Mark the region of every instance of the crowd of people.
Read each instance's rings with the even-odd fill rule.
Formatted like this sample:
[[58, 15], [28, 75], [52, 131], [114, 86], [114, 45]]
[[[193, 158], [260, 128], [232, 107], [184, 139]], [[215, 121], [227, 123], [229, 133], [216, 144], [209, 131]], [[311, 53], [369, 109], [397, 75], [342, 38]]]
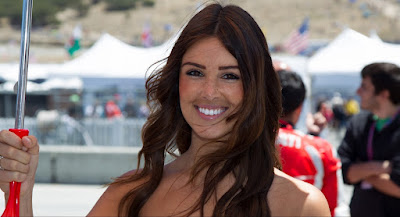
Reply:
[[359, 102], [354, 98], [356, 97], [343, 98], [339, 92], [335, 92], [332, 98], [328, 99], [322, 98], [317, 101], [316, 106], [316, 114], [322, 114], [325, 119], [326, 119], [327, 123], [331, 128], [336, 129], [344, 128], [348, 120], [354, 115], [359, 114], [360, 110]]
[[149, 112], [148, 106], [144, 103], [137, 102], [133, 97], [128, 97], [124, 106], [119, 106], [120, 97], [119, 94], [114, 94], [113, 98], [108, 100], [103, 103], [99, 100], [95, 100], [94, 105], [89, 105], [84, 108], [84, 116], [90, 118], [106, 118], [110, 119], [115, 118], [145, 118], [148, 116]]
[[[361, 72], [362, 82], [357, 92], [360, 97], [360, 107], [365, 111], [353, 115], [348, 122], [346, 134], [338, 150], [338, 155], [330, 143], [318, 136], [327, 123], [329, 106], [321, 104], [318, 115], [308, 115], [307, 120], [308, 133], [296, 130], [306, 91], [299, 75], [288, 67], [281, 67], [272, 60], [264, 34], [249, 13], [237, 6], [214, 3], [206, 6], [191, 19], [183, 29], [163, 67], [153, 72], [146, 82], [147, 98], [152, 106], [142, 132], [143, 147], [138, 155], [138, 161], [143, 160], [142, 166], [115, 178], [87, 216], [344, 216], [343, 211], [350, 208], [351, 217], [366, 216], [397, 216], [400, 210], [400, 67], [389, 63], [374, 63], [366, 66]], [[7, 202], [10, 191], [8, 182], [13, 181], [21, 182], [20, 212], [22, 216], [33, 216], [32, 198], [35, 174], [39, 158], [39, 147], [36, 137], [32, 135], [21, 138], [4, 129], [0, 134], [0, 186]], [[342, 182], [356, 186], [350, 205], [341, 203]], [[169, 163], [164, 162], [168, 153], [176, 159]]]

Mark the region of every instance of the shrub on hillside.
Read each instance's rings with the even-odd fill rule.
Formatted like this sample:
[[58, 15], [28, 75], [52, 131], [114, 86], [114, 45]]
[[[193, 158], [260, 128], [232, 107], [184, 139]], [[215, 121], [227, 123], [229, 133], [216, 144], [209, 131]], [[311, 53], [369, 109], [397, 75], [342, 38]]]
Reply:
[[107, 5], [106, 10], [111, 11], [119, 11], [128, 10], [134, 8], [135, 8], [137, 3], [141, 3], [143, 6], [148, 7], [152, 7], [155, 5], [155, 1], [153, 0], [102, 0], [105, 1]]
[[[18, 1], [0, 1], [0, 17], [9, 18], [9, 20], [11, 23], [19, 21], [19, 24], [21, 24], [22, 16], [21, 18], [22, 10], [22, 0]], [[20, 2], [20, 4], [16, 4], [15, 2]]]
[[[80, 0], [38, 0], [33, 2], [32, 17], [32, 25], [38, 27], [38, 26], [55, 25], [59, 24], [59, 22], [56, 18], [56, 14], [61, 11], [69, 7], [78, 10], [79, 15], [84, 16], [88, 9], [88, 5], [86, 5]], [[22, 8], [23, 0], [15, 0], [11, 1], [0, 1], [0, 17], [4, 17], [9, 18], [10, 24], [14, 26], [19, 28], [21, 24], [22, 20]]]
[[137, 0], [105, 0], [106, 4], [107, 2], [107, 7], [105, 8], [109, 11], [119, 10], [127, 10], [133, 8], [135, 8]]
[[[78, 15], [82, 17], [86, 15], [91, 4], [97, 4], [100, 0], [82, 1], [84, 0], [35, 0], [33, 5], [32, 18], [32, 26], [37, 27], [51, 25], [58, 25], [59, 23], [56, 17], [57, 13], [66, 9], [67, 8], [72, 8], [78, 11]], [[13, 0], [11, 1], [7, 0], [5, 1], [0, 1], [0, 18], [4, 17], [8, 19], [11, 25], [19, 29], [22, 21], [22, 8], [23, 0]], [[154, 7], [155, 1], [153, 0], [102, 0], [106, 2], [107, 6], [107, 10], [111, 11], [114, 10], [127, 10], [135, 7], [137, 2], [141, 2], [143, 6], [150, 7]]]
[[155, 1], [153, 0], [143, 0], [142, 4], [144, 5], [142, 6], [149, 7], [153, 7], [155, 5]]

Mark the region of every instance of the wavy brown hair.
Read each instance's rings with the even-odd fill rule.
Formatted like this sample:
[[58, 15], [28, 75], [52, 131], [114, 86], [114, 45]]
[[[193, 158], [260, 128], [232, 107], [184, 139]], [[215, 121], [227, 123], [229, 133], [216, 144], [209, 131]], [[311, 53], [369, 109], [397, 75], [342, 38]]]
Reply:
[[145, 183], [127, 193], [120, 202], [119, 215], [138, 216], [141, 209], [156, 189], [162, 179], [166, 153], [173, 153], [177, 148], [181, 154], [187, 151], [191, 143], [191, 129], [185, 120], [180, 109], [179, 92], [179, 75], [182, 58], [188, 48], [198, 41], [207, 37], [217, 37], [225, 47], [237, 60], [241, 75], [244, 93], [242, 105], [237, 113], [229, 117], [227, 121], [235, 119], [235, 124], [226, 141], [218, 141], [222, 144], [217, 151], [203, 156], [196, 165], [192, 173], [192, 180], [203, 170], [207, 171], [204, 180], [204, 187], [199, 199], [193, 206], [188, 215], [198, 210], [203, 217], [204, 205], [216, 191], [217, 185], [229, 174], [234, 174], [235, 182], [232, 186], [217, 202], [212, 216], [270, 216], [267, 195], [274, 178], [274, 167], [279, 167], [275, 149], [275, 140], [279, 128], [278, 119], [281, 113], [281, 94], [280, 83], [274, 70], [265, 37], [256, 22], [245, 10], [233, 5], [224, 6], [215, 3], [207, 6], [193, 17], [182, 31], [171, 52], [164, 67], [152, 73], [146, 82], [147, 97], [151, 110], [149, 117], [142, 130], [143, 147], [139, 153], [139, 161], [144, 156], [144, 167], [133, 175], [116, 180], [113, 184], [121, 184], [146, 179]]

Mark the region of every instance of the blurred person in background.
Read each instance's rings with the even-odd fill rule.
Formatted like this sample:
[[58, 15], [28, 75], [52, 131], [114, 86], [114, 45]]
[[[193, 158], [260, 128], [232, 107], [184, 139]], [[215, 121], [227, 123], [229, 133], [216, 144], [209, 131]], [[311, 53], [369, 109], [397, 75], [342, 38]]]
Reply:
[[316, 112], [322, 114], [325, 118], [328, 125], [331, 125], [333, 120], [334, 116], [331, 106], [328, 101], [322, 99], [318, 101], [316, 108]]
[[[282, 100], [283, 114], [279, 121], [280, 123], [280, 128], [277, 141], [278, 148], [282, 165], [282, 171], [293, 177], [312, 184], [321, 190], [327, 199], [332, 216], [349, 216], [349, 209], [344, 197], [343, 182], [341, 175], [341, 165], [336, 153], [331, 144], [327, 141], [319, 137], [305, 134], [295, 129], [295, 126], [299, 119], [306, 94], [306, 88], [300, 76], [287, 67], [281, 68], [279, 64], [275, 64], [275, 69], [279, 76], [282, 89]], [[309, 114], [306, 121], [309, 131], [314, 131], [317, 135], [326, 125], [326, 120], [321, 113], [317, 113], [318, 115]]]
[[120, 95], [118, 94], [114, 94], [113, 97], [113, 99], [108, 100], [105, 105], [105, 111], [106, 117], [110, 119], [115, 118], [119, 118], [123, 117], [122, 114], [120, 107], [119, 108], [118, 103], [120, 99]]
[[306, 126], [308, 131], [307, 133], [314, 136], [320, 136], [320, 135], [327, 125], [328, 124], [327, 120], [323, 114], [321, 112], [317, 111], [316, 113], [312, 114], [313, 113], [308, 113], [306, 117]]
[[139, 117], [140, 113], [140, 105], [135, 101], [133, 97], [128, 97], [125, 105], [123, 109], [124, 116], [128, 118], [134, 118]]
[[333, 115], [334, 113], [333, 120], [333, 126], [335, 129], [339, 129], [345, 126], [346, 125], [347, 115], [345, 109], [345, 105], [344, 100], [339, 92], [335, 92], [333, 96], [330, 101], [330, 103], [332, 107]]
[[360, 111], [359, 103], [352, 97], [348, 99], [345, 103], [345, 110], [348, 118], [352, 117], [354, 115], [358, 114]]
[[100, 99], [96, 99], [94, 104], [93, 105], [89, 105], [85, 107], [85, 117], [94, 118], [103, 118], [105, 114], [104, 113], [105, 105], [102, 104]]
[[348, 184], [354, 185], [354, 190], [350, 205], [352, 217], [380, 217], [399, 216], [400, 210], [400, 67], [390, 63], [379, 62], [370, 64], [364, 67], [361, 72], [362, 80], [361, 84], [357, 92], [361, 99], [360, 106], [364, 111], [352, 117], [347, 127], [346, 134], [338, 150], [343, 166], [343, 174], [344, 182]]
[[114, 100], [109, 100], [105, 105], [105, 111], [106, 117], [110, 119], [113, 118], [117, 118], [122, 117], [122, 115], [121, 111], [119, 107], [115, 102]]

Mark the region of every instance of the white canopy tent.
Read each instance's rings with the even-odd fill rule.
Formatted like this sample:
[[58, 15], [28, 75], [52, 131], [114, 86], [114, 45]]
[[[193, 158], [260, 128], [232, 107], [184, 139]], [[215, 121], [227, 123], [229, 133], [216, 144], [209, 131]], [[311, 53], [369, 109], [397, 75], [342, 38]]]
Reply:
[[97, 42], [80, 56], [70, 61], [60, 65], [58, 68], [53, 68], [49, 76], [62, 78], [67, 77], [73, 77], [77, 76], [83, 80], [83, 85], [85, 90], [82, 100], [83, 106], [87, 106], [91, 105], [98, 100], [103, 101], [107, 100], [114, 94], [118, 93], [121, 97], [120, 104], [123, 105], [128, 97], [137, 97], [139, 101], [145, 97], [145, 80], [148, 72], [151, 72], [154, 68], [149, 68], [156, 62], [164, 59], [168, 56], [176, 37], [172, 38], [163, 44], [159, 46], [148, 48], [137, 47], [129, 45], [106, 33], [104, 33]]
[[[83, 86], [83, 83], [81, 79], [77, 77], [70, 77], [61, 79], [56, 77], [50, 77], [50, 71], [55, 68], [58, 68], [58, 64], [29, 64], [28, 69], [27, 93], [36, 92], [42, 92], [49, 91], [52, 89], [67, 89], [82, 90]], [[14, 92], [14, 86], [18, 80], [19, 72], [19, 64], [15, 63], [6, 63], [4, 64], [0, 64], [0, 78], [4, 83], [0, 85], [0, 91], [5, 92]]]
[[351, 29], [345, 29], [342, 33], [337, 36], [329, 45], [319, 51], [308, 60], [307, 72], [311, 78], [313, 95], [317, 94], [321, 92], [333, 94], [336, 91], [348, 96], [354, 96], [356, 90], [360, 83], [360, 72], [365, 65], [375, 62], [388, 62], [400, 65], [400, 45], [389, 44], [375, 38], [371, 38], [361, 34]]
[[[69, 78], [73, 79], [80, 78], [134, 78], [145, 79], [145, 75], [148, 68], [154, 63], [167, 57], [177, 37], [172, 38], [165, 43], [159, 46], [148, 48], [135, 47], [127, 44], [106, 33], [105, 33], [93, 46], [80, 56], [70, 61], [60, 64], [40, 64], [30, 63], [28, 69], [28, 80], [59, 78]], [[0, 65], [0, 80], [14, 82], [18, 81], [19, 67], [19, 63], [5, 63]]]
[[[80, 90], [85, 89], [84, 102], [91, 104], [95, 97], [96, 92], [103, 91], [107, 94], [114, 91], [121, 93], [131, 93], [144, 92], [144, 85], [147, 71], [151, 72], [152, 68], [148, 68], [158, 61], [162, 60], [168, 56], [178, 35], [159, 46], [148, 48], [137, 47], [129, 45], [106, 33], [104, 33], [96, 43], [81, 55], [70, 61], [60, 64], [29, 64], [27, 92], [44, 91], [51, 89], [75, 89]], [[15, 83], [18, 79], [19, 69], [19, 63], [9, 63], [5, 64], [0, 64], [0, 92], [11, 92]]]
[[351, 29], [345, 29], [342, 33], [331, 42], [327, 47], [323, 48], [310, 58], [308, 64], [308, 71], [311, 75], [330, 74], [340, 74], [359, 73], [364, 66], [370, 63], [383, 61], [390, 62], [400, 65], [400, 45], [395, 45], [383, 42], [379, 40], [365, 36]]
[[[27, 81], [27, 91], [28, 93], [35, 92], [43, 92], [50, 91], [55, 89], [59, 89], [78, 90], [82, 90], [83, 88], [83, 83], [81, 79], [77, 77], [65, 79], [58, 78], [54, 78], [48, 79], [42, 83], [37, 83], [29, 81]], [[2, 85], [1, 91], [10, 92], [14, 92], [14, 90], [16, 82], [8, 81]]]
[[[49, 69], [57, 66], [59, 64], [29, 64], [28, 69], [28, 76], [29, 80], [42, 79], [46, 79], [48, 76]], [[19, 63], [2, 63], [4, 64], [0, 64], [0, 78], [7, 81], [18, 81], [19, 72]]]
[[101, 37], [95, 44], [79, 57], [70, 61], [60, 65], [58, 68], [54, 68], [50, 75], [60, 77], [79, 76], [77, 77], [114, 78], [136, 78], [145, 79], [145, 76], [148, 69], [152, 64], [167, 57], [172, 47], [170, 41], [160, 46], [149, 48], [134, 47], [125, 43], [106, 33], [101, 36]]
[[[167, 57], [177, 37], [172, 38], [163, 44], [159, 46], [148, 48], [136, 47], [129, 45], [106, 33], [105, 32], [93, 46], [80, 56], [70, 61], [60, 64], [40, 64], [30, 63], [28, 69], [28, 80], [54, 78], [77, 77], [82, 78], [86, 77], [107, 78], [145, 78], [145, 74], [148, 68], [154, 63]], [[0, 65], [0, 79], [7, 81], [17, 81], [19, 72], [19, 63], [5, 63]]]
[[[37, 110], [45, 109], [53, 104], [58, 100], [62, 100], [64, 95], [67, 93], [78, 93], [82, 91], [83, 87], [83, 80], [77, 77], [59, 78], [53, 77], [49, 79], [49, 72], [52, 67], [57, 67], [57, 64], [30, 64], [28, 68], [27, 94], [26, 115], [30, 116], [34, 115]], [[19, 74], [19, 64], [15, 63], [8, 63], [6, 64], [0, 64], [0, 117], [12, 117], [15, 110], [16, 84]]]

